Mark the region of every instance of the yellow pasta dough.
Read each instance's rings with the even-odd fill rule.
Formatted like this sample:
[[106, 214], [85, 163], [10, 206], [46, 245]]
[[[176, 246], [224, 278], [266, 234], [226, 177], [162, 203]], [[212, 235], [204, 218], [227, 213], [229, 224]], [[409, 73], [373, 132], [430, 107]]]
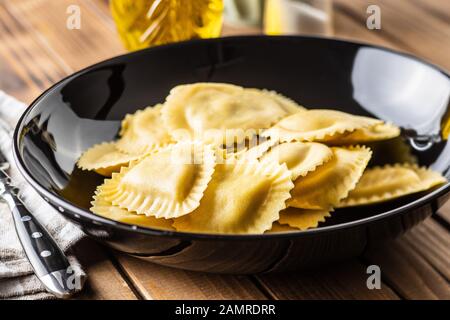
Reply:
[[324, 222], [327, 217], [330, 217], [330, 210], [321, 210], [301, 209], [290, 207], [280, 212], [280, 216], [279, 223], [283, 225], [288, 225], [292, 227], [297, 228], [301, 230], [306, 230], [310, 228], [316, 228], [320, 222]]
[[264, 232], [267, 233], [265, 234], [270, 233], [288, 232], [293, 231], [297, 231], [300, 229], [289, 226], [290, 225], [281, 224], [277, 221], [276, 220], [273, 224], [271, 229]]
[[387, 123], [383, 123], [365, 128], [357, 129], [352, 132], [348, 133], [334, 135], [325, 142], [328, 144], [340, 145], [341, 144], [357, 144], [390, 139], [400, 136], [400, 128], [392, 124]]
[[285, 96], [280, 94], [275, 91], [262, 89], [263, 90], [252, 88], [246, 88], [245, 90], [248, 92], [253, 92], [259, 95], [261, 94], [267, 96], [267, 97], [276, 101], [290, 114], [292, 114], [302, 110], [306, 110], [306, 108], [305, 107], [300, 105], [293, 100]]
[[295, 103], [272, 92], [244, 88], [230, 84], [210, 83], [199, 83], [179, 86], [173, 88], [166, 100], [165, 106], [162, 111], [165, 122], [175, 140], [200, 139], [214, 143], [221, 143], [240, 142], [247, 138], [257, 134], [260, 129], [268, 128], [282, 118], [301, 110]]
[[262, 133], [263, 136], [278, 140], [285, 142], [296, 141], [316, 141], [321, 142], [330, 140], [333, 135], [339, 134], [373, 126], [384, 123], [380, 120], [367, 117], [353, 115], [335, 110], [319, 109], [298, 112], [283, 119], [271, 128]]
[[126, 166], [130, 162], [139, 158], [139, 156], [127, 154], [120, 151], [116, 148], [116, 142], [106, 142], [95, 145], [83, 153], [77, 163], [77, 165], [80, 169], [94, 171], [104, 176], [110, 177], [113, 172], [118, 172], [122, 166]]
[[239, 161], [229, 164], [218, 164], [211, 181], [198, 208], [190, 214], [176, 219], [173, 225], [178, 231], [210, 233], [262, 233], [267, 230], [271, 229], [273, 222], [279, 220], [279, 211], [286, 207], [285, 202], [290, 196], [289, 192], [293, 186], [290, 178], [290, 174], [285, 165], [282, 166], [274, 162], [244, 161]]
[[212, 147], [215, 151], [216, 157], [216, 164], [218, 164], [231, 163], [239, 160], [246, 151], [245, 149], [240, 150], [235, 152], [230, 150], [219, 148], [221, 147]]
[[216, 156], [210, 147], [197, 142], [182, 142], [162, 149], [155, 153], [150, 154], [138, 161], [131, 163], [129, 167], [124, 168], [117, 174], [112, 174], [112, 179], [106, 180], [104, 184], [99, 188], [101, 196], [107, 201], [122, 208], [142, 214], [159, 218], [172, 218], [182, 216], [194, 210], [198, 206], [214, 170]]
[[340, 203], [340, 199], [346, 198], [350, 190], [354, 189], [369, 161], [372, 153], [368, 148], [358, 146], [345, 148], [339, 147], [331, 147], [333, 155], [331, 159], [304, 177], [300, 177], [294, 182], [295, 186], [291, 192], [292, 198], [288, 200], [288, 206], [306, 209], [321, 209], [328, 210]]
[[333, 154], [330, 148], [325, 145], [317, 143], [288, 142], [290, 143], [284, 143], [274, 146], [266, 153], [261, 158], [262, 161], [267, 160], [278, 161], [280, 164], [285, 163], [292, 174], [292, 180], [296, 180], [299, 176], [305, 176], [308, 172], [313, 171], [320, 165], [326, 162], [331, 158]]
[[167, 230], [174, 230], [172, 226], [173, 221], [171, 219], [157, 218], [149, 216], [140, 215], [128, 211], [112, 204], [104, 199], [100, 196], [96, 195], [91, 203], [93, 205], [90, 209], [92, 212], [101, 216], [117, 221], [133, 225]]
[[133, 114], [127, 114], [122, 122], [120, 134], [121, 138], [117, 142], [117, 148], [124, 152], [132, 154], [144, 154], [170, 143], [171, 139], [166, 127], [164, 126], [161, 115], [162, 103], [153, 107], [148, 107]]
[[393, 199], [406, 195], [426, 190], [443, 183], [447, 181], [442, 175], [429, 169], [421, 168], [414, 164], [397, 164], [371, 168], [366, 170], [357, 185], [355, 189], [350, 192], [347, 198], [343, 199], [338, 206], [343, 207], [370, 204], [376, 203]]
[[273, 146], [277, 144], [277, 141], [269, 139], [270, 140], [263, 141], [253, 146], [240, 155], [240, 159], [253, 160], [259, 159]]

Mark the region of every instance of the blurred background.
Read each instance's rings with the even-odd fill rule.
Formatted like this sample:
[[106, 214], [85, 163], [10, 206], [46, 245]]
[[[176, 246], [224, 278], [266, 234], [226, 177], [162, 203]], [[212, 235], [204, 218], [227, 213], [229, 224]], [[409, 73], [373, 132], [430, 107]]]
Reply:
[[450, 69], [450, 1], [434, 0], [237, 0], [0, 0], [0, 89], [28, 103], [48, 87], [68, 74], [99, 61], [125, 52], [182, 40], [246, 34], [298, 34], [340, 38], [368, 42], [408, 52]]

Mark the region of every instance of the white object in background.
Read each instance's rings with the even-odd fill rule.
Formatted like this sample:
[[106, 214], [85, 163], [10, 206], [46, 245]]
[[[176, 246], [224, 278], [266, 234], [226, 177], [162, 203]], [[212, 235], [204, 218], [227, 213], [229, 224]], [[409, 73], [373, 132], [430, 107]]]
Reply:
[[248, 26], [255, 27], [262, 27], [262, 21], [264, 5], [264, 0], [224, 0], [224, 19], [227, 24], [237, 27], [244, 27]]
[[323, 35], [333, 35], [332, 14], [332, 4], [330, 0], [266, 0], [264, 19], [264, 25], [265, 33], [270, 35], [287, 34], [300, 34]]

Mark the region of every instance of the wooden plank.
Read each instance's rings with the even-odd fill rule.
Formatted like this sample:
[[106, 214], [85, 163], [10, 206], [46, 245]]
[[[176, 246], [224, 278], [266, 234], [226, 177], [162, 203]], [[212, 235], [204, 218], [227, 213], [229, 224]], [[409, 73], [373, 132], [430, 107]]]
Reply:
[[[104, 17], [99, 16], [99, 10], [93, 10], [93, 6], [89, 4], [89, 0], [61, 0], [57, 1], [39, 0], [21, 0], [13, 3], [7, 2], [5, 4], [10, 12], [18, 18], [23, 24], [27, 31], [32, 34], [36, 34], [42, 41], [46, 43], [47, 47], [58, 56], [73, 70], [77, 70], [99, 61], [100, 61], [125, 52], [114, 29], [109, 25], [104, 22]], [[66, 27], [67, 17], [68, 19], [67, 8], [71, 5], [79, 5], [81, 14], [81, 28], [71, 30]]]
[[447, 230], [432, 219], [427, 219], [427, 220], [414, 228], [412, 232], [407, 233], [403, 238], [403, 241], [417, 252], [444, 277], [450, 282], [450, 234]]
[[[22, 101], [29, 102], [36, 96], [39, 94], [40, 90], [32, 83], [30, 84], [26, 83], [30, 80], [20, 67], [16, 64], [14, 59], [9, 55], [5, 47], [0, 45], [0, 90], [4, 91]], [[2, 40], [0, 36], [0, 43]]]
[[353, 18], [362, 28], [366, 28], [367, 8], [370, 4], [378, 5], [381, 10], [381, 19], [382, 21], [381, 30], [367, 30], [368, 33], [372, 32], [377, 33], [384, 38], [396, 44], [403, 49], [422, 57], [447, 69], [450, 69], [450, 62], [448, 59], [448, 53], [450, 49], [450, 20], [444, 21], [436, 17], [428, 11], [424, 10], [413, 2], [405, 0], [392, 1], [388, 0], [356, 0], [352, 1], [340, 0], [335, 0], [335, 7], [342, 12]]
[[0, 8], [0, 31], [4, 44], [9, 50], [10, 55], [12, 56], [17, 63], [23, 65], [27, 71], [30, 78], [38, 87], [40, 89], [44, 89], [59, 79], [59, 68], [49, 59], [45, 52], [42, 52], [34, 40], [34, 39], [10, 13], [3, 5]]
[[[434, 234], [437, 230], [436, 225], [428, 221], [413, 230], [405, 237], [389, 244], [382, 248], [373, 250], [364, 256], [368, 263], [377, 265], [380, 267], [383, 279], [399, 294], [406, 299], [450, 299], [450, 286], [447, 279], [441, 273], [448, 275], [448, 245], [445, 247], [448, 242], [448, 234], [445, 232], [439, 235]], [[438, 244], [443, 238], [445, 243]]]
[[75, 252], [84, 268], [87, 273], [88, 277], [85, 289], [80, 294], [75, 297], [76, 299], [91, 300], [110, 300], [114, 299], [121, 300], [135, 300], [136, 296], [118, 271], [114, 266], [105, 253], [105, 249], [90, 239], [86, 239], [78, 246], [76, 248]]
[[214, 299], [266, 299], [264, 295], [251, 281], [249, 277], [243, 276], [221, 275], [187, 271], [161, 266], [128, 256], [119, 253], [117, 257], [127, 275], [135, 285], [139, 293], [146, 299], [191, 299], [195, 300]]
[[301, 272], [277, 274], [270, 274], [258, 276], [258, 279], [265, 288], [269, 292], [279, 299], [299, 299], [303, 300], [316, 299], [339, 299], [384, 300], [400, 299], [387, 285], [383, 283], [380, 290], [369, 290], [366, 284], [367, 278], [366, 267], [355, 259], [351, 261], [330, 266], [326, 268], [305, 272]]
[[98, 18], [102, 20], [102, 23], [115, 33], [117, 38], [119, 37], [114, 20], [112, 19], [110, 7], [110, 0], [96, 0], [94, 1], [85, 1], [85, 4], [91, 8], [96, 14]]
[[256, 27], [237, 27], [230, 25], [224, 25], [222, 29], [221, 36], [224, 37], [230, 36], [249, 35], [258, 35], [263, 33], [262, 30]]
[[411, 0], [412, 3], [417, 6], [426, 11], [427, 13], [435, 18], [445, 22], [445, 23], [449, 23], [450, 19], [450, 2], [448, 1], [436, 0]]
[[368, 30], [365, 26], [365, 24], [363, 24], [347, 13], [345, 13], [349, 11], [344, 7], [338, 6], [335, 5], [334, 18], [334, 36], [339, 38], [344, 39], [379, 45], [387, 47], [398, 50], [400, 49], [395, 43], [388, 40], [381, 36], [379, 32], [375, 31]]
[[22, 27], [20, 23], [12, 17], [8, 10], [7, 11], [2, 2], [0, 5], [0, 67], [4, 73], [2, 73], [1, 87], [0, 88], [8, 93], [15, 94], [17, 98], [22, 98], [25, 102], [29, 102], [54, 81], [57, 77], [56, 72], [49, 73], [44, 69], [58, 70], [57, 66], [52, 64], [52, 60], [42, 51], [34, 40]]
[[450, 201], [448, 201], [439, 209], [438, 213], [439, 217], [446, 221], [449, 226], [450, 224]]

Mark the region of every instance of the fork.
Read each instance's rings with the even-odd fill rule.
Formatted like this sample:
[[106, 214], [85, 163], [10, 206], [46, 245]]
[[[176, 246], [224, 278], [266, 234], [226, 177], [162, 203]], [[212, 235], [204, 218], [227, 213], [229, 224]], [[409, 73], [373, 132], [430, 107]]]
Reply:
[[24, 251], [35, 273], [47, 291], [59, 298], [68, 298], [76, 291], [72, 281], [74, 271], [70, 269], [70, 264], [63, 252], [58, 246], [55, 241], [43, 226], [39, 222], [36, 218], [26, 207], [20, 198], [18, 187], [13, 186], [10, 178], [6, 172], [10, 166], [6, 158], [0, 151], [0, 196], [7, 204], [12, 214], [17, 235]]

